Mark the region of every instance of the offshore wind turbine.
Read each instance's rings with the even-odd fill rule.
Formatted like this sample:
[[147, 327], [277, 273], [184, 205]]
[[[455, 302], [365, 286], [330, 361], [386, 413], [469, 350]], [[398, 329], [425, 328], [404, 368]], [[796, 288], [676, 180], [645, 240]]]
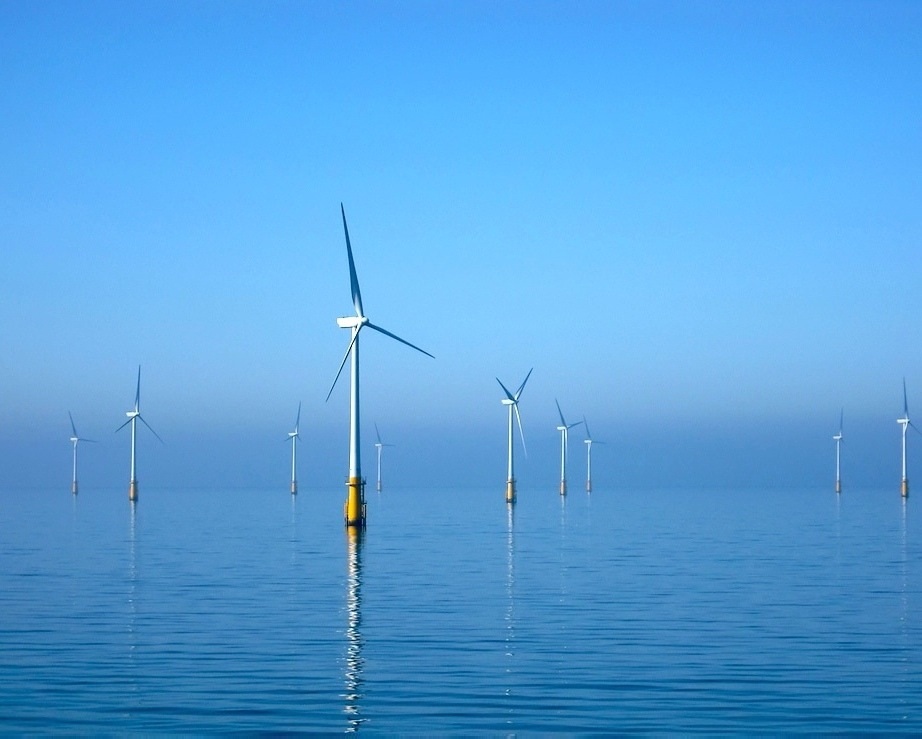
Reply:
[[336, 319], [341, 328], [351, 329], [352, 337], [344, 357], [327, 396], [328, 401], [347, 360], [351, 358], [349, 457], [349, 473], [346, 481], [347, 495], [344, 510], [346, 527], [365, 527], [364, 481], [361, 474], [360, 439], [359, 348], [358, 338], [361, 331], [366, 326], [406, 345], [430, 357], [434, 357], [428, 352], [371, 322], [364, 313], [344, 209], [341, 203], [341, 208], [350, 274], [351, 292], [356, 315]]
[[116, 432], [130, 424], [131, 428], [131, 458], [130, 469], [129, 500], [136, 501], [138, 497], [138, 485], [136, 473], [136, 424], [139, 419], [153, 433], [155, 437], [163, 443], [162, 439], [159, 436], [141, 415], [140, 410], [140, 385], [141, 367], [139, 365], [134, 409], [125, 413], [129, 419], [117, 429]]
[[832, 437], [836, 444], [836, 468], [835, 491], [837, 493], [841, 493], [840, 460], [840, 445], [843, 438], [843, 430], [844, 408], [840, 413], [840, 427], [838, 433]]
[[581, 424], [582, 420], [572, 424], [567, 424], [560, 408], [559, 404], [555, 397], [555, 403], [557, 407], [561, 423], [556, 429], [561, 432], [561, 470], [560, 495], [566, 495], [567, 491], [566, 474], [566, 464], [568, 453], [568, 430]]
[[508, 407], [508, 443], [506, 496], [505, 497], [507, 503], [514, 503], [516, 499], [516, 482], [514, 474], [513, 413], [518, 424], [524, 452], [527, 456], [520, 414], [518, 408], [518, 403], [525, 386], [533, 370], [532, 367], [515, 393], [511, 393], [500, 380], [496, 378], [506, 397], [500, 401]]
[[68, 413], [72, 429], [72, 436], [69, 438], [73, 445], [73, 469], [72, 494], [76, 495], [78, 491], [77, 464], [77, 446], [80, 441], [95, 443], [95, 440], [89, 439], [83, 439], [78, 436], [72, 415], [70, 411]]
[[901, 495], [908, 498], [909, 490], [909, 486], [907, 474], [906, 437], [908, 426], [914, 426], [909, 419], [907, 395], [905, 378], [904, 376], [903, 383], [904, 405], [903, 416], [896, 421], [902, 426], [902, 462]]
[[375, 445], [377, 454], [377, 482], [376, 489], [379, 493], [382, 489], [381, 463], [382, 457], [382, 451], [384, 447], [390, 447], [394, 445], [388, 444], [382, 442], [378, 428], [375, 422], [376, 441]]
[[592, 439], [588, 424], [584, 416], [583, 423], [586, 433], [586, 438], [584, 442], [587, 448], [587, 473], [586, 488], [587, 492], [592, 492], [591, 460], [591, 449], [593, 443], [601, 444], [605, 442], [596, 441]]
[[296, 473], [297, 441], [299, 437], [299, 425], [301, 406], [300, 401], [299, 404], [294, 431], [288, 433], [288, 438], [292, 443], [291, 483], [290, 490], [292, 495], [297, 495], [297, 477]]

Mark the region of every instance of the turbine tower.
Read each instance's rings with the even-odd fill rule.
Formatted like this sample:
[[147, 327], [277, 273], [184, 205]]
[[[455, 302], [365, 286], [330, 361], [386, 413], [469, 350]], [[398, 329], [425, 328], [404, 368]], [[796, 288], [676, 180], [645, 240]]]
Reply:
[[375, 444], [377, 455], [377, 484], [376, 488], [379, 493], [382, 489], [381, 463], [382, 457], [382, 449], [385, 447], [390, 447], [394, 445], [388, 444], [382, 442], [378, 428], [375, 422], [376, 440]]
[[511, 393], [497, 377], [496, 379], [506, 396], [501, 402], [508, 407], [508, 445], [506, 494], [505, 498], [507, 503], [514, 503], [516, 499], [516, 482], [514, 474], [513, 414], [518, 424], [524, 452], [527, 455], [518, 404], [522, 392], [533, 370], [532, 367], [515, 393]]
[[561, 432], [561, 470], [560, 495], [566, 495], [567, 491], [566, 474], [566, 464], [568, 452], [568, 433], [569, 429], [581, 424], [581, 421], [568, 425], [565, 420], [557, 400], [555, 399], [561, 423], [556, 429]]
[[138, 484], [136, 474], [136, 423], [139, 419], [153, 433], [155, 437], [163, 443], [162, 439], [157, 434], [141, 415], [140, 410], [140, 384], [141, 368], [139, 364], [135, 402], [133, 410], [126, 412], [128, 420], [115, 430], [117, 432], [129, 424], [131, 425], [131, 458], [130, 469], [129, 500], [136, 501], [138, 497]]
[[907, 430], [909, 426], [913, 425], [909, 418], [905, 376], [903, 380], [904, 407], [903, 416], [896, 421], [902, 426], [902, 462], [901, 495], [908, 498], [909, 490], [909, 486], [907, 474], [906, 440]]
[[297, 477], [296, 473], [297, 441], [299, 437], [299, 423], [301, 407], [300, 401], [299, 404], [294, 431], [288, 433], [288, 438], [292, 444], [291, 484], [290, 491], [292, 495], [297, 495]]
[[344, 508], [345, 523], [347, 527], [365, 527], [364, 481], [361, 474], [360, 445], [359, 369], [359, 332], [366, 326], [400, 342], [426, 355], [435, 358], [431, 354], [394, 334], [370, 322], [364, 312], [344, 210], [341, 203], [341, 208], [350, 274], [351, 292], [356, 315], [336, 319], [341, 328], [351, 329], [352, 337], [344, 357], [328, 394], [328, 401], [347, 360], [351, 357], [350, 422], [349, 443], [349, 473], [346, 482], [347, 496]]
[[68, 413], [72, 429], [72, 436], [69, 438], [73, 445], [73, 469], [72, 494], [76, 495], [78, 492], [77, 465], [77, 444], [81, 441], [96, 443], [94, 440], [88, 439], [83, 439], [79, 437], [70, 411]]
[[840, 413], [840, 428], [837, 434], [832, 437], [836, 444], [836, 469], [835, 492], [841, 493], [840, 459], [840, 445], [843, 438], [843, 430], [844, 408]]
[[584, 416], [583, 423], [586, 433], [586, 438], [584, 442], [587, 448], [587, 473], [586, 488], [587, 492], [592, 492], [591, 460], [591, 449], [593, 443], [601, 444], [605, 442], [593, 440], [591, 436], [587, 421]]

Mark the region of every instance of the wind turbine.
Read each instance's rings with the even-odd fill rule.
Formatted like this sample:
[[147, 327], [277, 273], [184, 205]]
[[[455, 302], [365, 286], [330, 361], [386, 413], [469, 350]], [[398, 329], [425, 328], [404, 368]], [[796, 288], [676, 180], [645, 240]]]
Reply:
[[587, 492], [592, 492], [591, 464], [591, 449], [593, 443], [601, 444], [605, 442], [596, 441], [592, 439], [586, 419], [584, 416], [583, 423], [587, 437], [584, 441], [587, 448], [587, 475], [586, 488]]
[[299, 404], [294, 431], [288, 433], [288, 437], [292, 443], [292, 455], [291, 478], [291, 482], [290, 491], [292, 495], [297, 495], [296, 456], [297, 441], [299, 437], [299, 423], [301, 407], [300, 401]]
[[364, 312], [344, 210], [341, 203], [341, 208], [350, 274], [351, 292], [356, 315], [336, 319], [341, 328], [351, 329], [352, 337], [344, 357], [327, 396], [328, 401], [347, 360], [351, 357], [350, 422], [349, 449], [349, 474], [346, 482], [347, 496], [344, 509], [346, 527], [365, 527], [364, 481], [361, 474], [360, 444], [359, 369], [359, 332], [366, 326], [433, 358], [431, 354], [394, 334], [370, 322]]
[[79, 437], [70, 411], [68, 413], [72, 429], [72, 436], [69, 438], [73, 445], [73, 469], [72, 492], [75, 496], [78, 492], [77, 467], [77, 446], [80, 441], [84, 441], [92, 443], [97, 443], [93, 440], [89, 439], [83, 439]]
[[836, 444], [836, 468], [835, 493], [841, 493], [840, 460], [840, 445], [843, 438], [843, 430], [844, 408], [840, 413], [840, 428], [837, 434], [832, 437]]
[[907, 474], [906, 441], [906, 435], [908, 427], [916, 428], [911, 422], [909, 418], [905, 376], [903, 382], [904, 406], [903, 416], [897, 419], [897, 423], [901, 424], [902, 428], [902, 464], [901, 495], [908, 498], [909, 490], [909, 486]]
[[383, 447], [390, 447], [394, 445], [388, 444], [382, 442], [378, 428], [375, 422], [376, 440], [375, 444], [377, 455], [377, 490], [379, 493], [382, 489], [381, 467], [382, 451]]
[[133, 410], [126, 412], [128, 420], [115, 430], [117, 432], [129, 424], [131, 425], [131, 458], [130, 471], [129, 500], [136, 501], [138, 497], [138, 486], [136, 474], [136, 423], [139, 419], [153, 433], [155, 437], [163, 443], [163, 441], [159, 436], [140, 414], [140, 385], [141, 367], [139, 366], [135, 402]]
[[506, 496], [506, 503], [514, 503], [516, 499], [516, 483], [514, 473], [513, 415], [513, 411], [518, 424], [524, 452], [527, 456], [518, 404], [522, 392], [533, 370], [532, 367], [515, 393], [511, 393], [497, 377], [496, 379], [506, 396], [501, 402], [508, 407], [508, 450]]
[[557, 400], [555, 399], [561, 423], [556, 429], [561, 432], [561, 471], [560, 494], [565, 496], [567, 492], [566, 473], [566, 465], [568, 450], [568, 433], [569, 429], [581, 424], [581, 421], [571, 424], [567, 424], [565, 420]]

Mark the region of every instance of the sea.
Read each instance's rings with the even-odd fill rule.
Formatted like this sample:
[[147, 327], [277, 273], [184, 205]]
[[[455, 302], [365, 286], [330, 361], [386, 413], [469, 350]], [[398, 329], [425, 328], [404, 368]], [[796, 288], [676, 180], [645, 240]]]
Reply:
[[922, 502], [892, 489], [700, 489], [645, 490], [572, 487], [565, 497], [555, 488], [521, 489], [514, 508], [505, 504], [503, 479], [491, 488], [435, 487], [368, 489], [368, 527], [358, 535], [345, 529], [342, 515], [345, 489], [255, 489], [147, 489], [141, 480], [139, 501], [130, 504], [126, 489], [0, 489], [0, 730], [5, 734], [365, 733], [374, 735], [715, 734], [922, 734]]

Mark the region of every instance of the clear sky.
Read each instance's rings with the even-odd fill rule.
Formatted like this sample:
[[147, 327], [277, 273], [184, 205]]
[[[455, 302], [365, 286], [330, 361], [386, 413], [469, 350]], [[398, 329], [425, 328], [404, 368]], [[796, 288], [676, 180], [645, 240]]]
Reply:
[[[504, 484], [506, 417], [496, 376], [512, 387], [535, 368], [520, 405], [530, 454], [518, 467], [528, 485], [557, 489], [556, 396], [570, 421], [586, 416], [601, 445], [593, 451], [598, 484], [831, 484], [839, 409], [845, 407], [846, 473], [866, 484], [898, 486], [901, 381], [922, 418], [922, 8], [919, 2], [284, 2], [0, 2], [0, 484], [67, 488], [70, 472], [69, 409], [81, 434], [104, 443], [81, 447], [85, 486], [127, 486], [128, 436], [112, 434], [132, 405], [137, 367], [142, 364], [142, 413], [167, 443], [141, 433], [140, 484], [277, 484], [287, 490], [287, 434], [302, 400], [301, 487], [340, 491], [346, 471], [347, 382], [323, 402], [349, 339], [334, 321], [352, 310], [339, 204], [346, 208], [366, 312], [373, 321], [433, 353], [435, 361], [369, 331], [362, 341], [365, 475], [372, 475], [372, 421], [382, 429], [395, 485]], [[583, 434], [571, 432], [571, 482], [583, 476]]]

